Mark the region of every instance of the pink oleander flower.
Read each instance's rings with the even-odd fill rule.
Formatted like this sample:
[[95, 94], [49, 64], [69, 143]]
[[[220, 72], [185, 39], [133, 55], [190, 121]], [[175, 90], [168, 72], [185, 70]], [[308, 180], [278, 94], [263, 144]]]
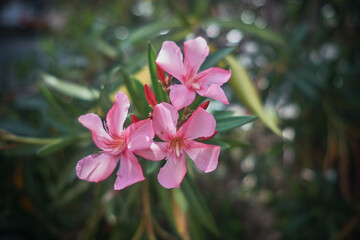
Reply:
[[165, 103], [160, 103], [153, 108], [153, 124], [156, 135], [165, 142], [157, 142], [150, 151], [154, 157], [150, 160], [158, 160], [162, 157], [166, 157], [166, 163], [160, 170], [158, 177], [159, 183], [166, 188], [170, 188], [179, 187], [187, 171], [186, 155], [193, 160], [197, 168], [204, 172], [211, 172], [217, 167], [219, 154], [221, 147], [212, 145], [208, 145], [194, 140], [201, 137], [207, 137], [213, 135], [216, 127], [216, 122], [213, 116], [202, 108], [198, 107], [187, 121], [177, 130], [177, 121], [179, 116], [177, 111], [171, 104]]
[[85, 157], [78, 162], [76, 168], [77, 176], [81, 179], [91, 182], [98, 182], [107, 178], [113, 171], [120, 161], [120, 166], [117, 172], [117, 176], [114, 187], [115, 190], [119, 190], [137, 182], [144, 180], [142, 169], [134, 153], [140, 152], [145, 149], [148, 149], [152, 144], [152, 140], [154, 136], [154, 132], [151, 119], [148, 119], [134, 122], [124, 130], [123, 125], [126, 119], [130, 104], [127, 96], [123, 92], [119, 91], [115, 97], [115, 102], [113, 106], [109, 111], [106, 117], [106, 123], [103, 124], [99, 116], [93, 113], [89, 113], [78, 118], [79, 122], [91, 131], [94, 143], [102, 150], [99, 154], [93, 154]]
[[183, 62], [183, 56], [179, 47], [173, 41], [166, 41], [164, 42], [156, 60], [156, 64], [167, 73], [179, 80], [183, 84], [177, 84], [170, 86], [170, 99], [173, 106], [178, 110], [190, 105], [194, 100], [196, 96], [196, 93], [204, 97], [208, 97], [219, 101], [225, 104], [229, 104], [228, 99], [227, 99], [221, 86], [228, 81], [231, 75], [231, 71], [225, 70], [217, 67], [213, 67], [197, 73], [200, 67], [205, 60], [209, 53], [209, 48], [205, 39], [200, 36], [195, 39], [184, 42], [184, 52], [185, 58]]

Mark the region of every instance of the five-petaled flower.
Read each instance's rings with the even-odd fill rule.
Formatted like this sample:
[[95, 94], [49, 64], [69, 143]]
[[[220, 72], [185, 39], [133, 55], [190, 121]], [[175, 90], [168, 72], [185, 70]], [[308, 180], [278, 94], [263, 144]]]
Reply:
[[156, 64], [167, 73], [179, 80], [183, 84], [177, 84], [170, 86], [170, 99], [173, 106], [178, 110], [190, 105], [194, 100], [197, 92], [200, 96], [212, 98], [225, 104], [229, 104], [228, 100], [225, 95], [221, 87], [224, 83], [228, 81], [231, 75], [231, 71], [226, 70], [216, 67], [212, 67], [198, 73], [199, 70], [209, 53], [209, 48], [206, 42], [202, 37], [198, 37], [195, 39], [184, 42], [184, 53], [185, 57], [183, 62], [183, 56], [179, 47], [173, 41], [166, 41], [164, 42], [156, 60]]
[[141, 151], [148, 148], [152, 145], [152, 140], [154, 136], [154, 132], [151, 119], [148, 119], [135, 122], [124, 130], [123, 125], [126, 119], [130, 104], [127, 96], [123, 92], [119, 91], [115, 97], [116, 99], [114, 105], [109, 111], [106, 117], [106, 123], [103, 124], [99, 116], [93, 113], [86, 114], [79, 117], [79, 122], [91, 131], [94, 143], [102, 150], [99, 154], [93, 154], [85, 157], [78, 162], [76, 168], [77, 176], [81, 179], [91, 182], [98, 182], [104, 180], [112, 173], [120, 160], [120, 166], [117, 173], [117, 178], [114, 187], [115, 190], [119, 190], [137, 182], [144, 180], [142, 169], [134, 153], [141, 155]]
[[197, 168], [204, 172], [212, 172], [217, 166], [221, 146], [209, 145], [193, 140], [202, 137], [207, 137], [213, 135], [216, 127], [216, 122], [213, 116], [202, 108], [198, 107], [187, 121], [178, 129], [177, 128], [178, 113], [172, 105], [167, 103], [160, 103], [154, 107], [153, 116], [153, 126], [156, 134], [163, 142], [156, 143], [157, 148], [150, 149], [158, 158], [162, 156], [160, 155], [166, 156], [166, 163], [160, 170], [158, 177], [159, 183], [166, 188], [170, 188], [179, 187], [185, 175], [187, 170], [186, 155], [193, 160]]

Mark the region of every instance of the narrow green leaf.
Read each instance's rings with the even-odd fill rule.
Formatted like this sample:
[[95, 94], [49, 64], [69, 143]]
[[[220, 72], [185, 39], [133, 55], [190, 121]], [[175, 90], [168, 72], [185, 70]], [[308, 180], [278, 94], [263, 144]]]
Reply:
[[195, 213], [190, 211], [189, 214], [189, 229], [191, 237], [192, 240], [201, 240], [206, 239], [204, 235], [204, 232], [200, 224], [197, 220], [196, 215]]
[[156, 186], [157, 196], [158, 196], [160, 201], [160, 205], [164, 212], [166, 216], [168, 221], [171, 225], [174, 230], [176, 229], [175, 217], [174, 216], [173, 210], [172, 208], [170, 191], [166, 189], [159, 184], [156, 184]]
[[129, 38], [123, 41], [121, 46], [122, 50], [130, 46], [131, 44], [136, 43], [145, 39], [149, 39], [158, 35], [161, 31], [181, 26], [181, 25], [178, 19], [174, 18], [169, 18], [171, 19], [161, 20], [156, 22], [152, 22], [148, 24], [138, 28], [130, 34]]
[[138, 110], [139, 112], [143, 107], [138, 105], [138, 99], [137, 92], [135, 87], [134, 82], [133, 80], [123, 68], [121, 68], [121, 72], [124, 80], [125, 85], [134, 104]]
[[122, 82], [121, 80], [119, 81], [118, 82], [119, 78], [116, 78], [117, 81], [112, 82], [113, 79], [120, 69], [119, 65], [118, 67], [114, 67], [108, 72], [107, 72], [105, 84], [102, 87], [100, 91], [99, 102], [99, 104], [103, 113], [104, 113], [108, 112], [111, 107], [112, 107], [113, 103], [110, 99], [111, 98], [109, 97], [113, 95], [114, 89], [118, 89], [120, 86]]
[[155, 50], [149, 42], [148, 44], [148, 60], [149, 68], [151, 79], [153, 90], [158, 102], [166, 101], [166, 96], [164, 91], [163, 91], [161, 83], [158, 81], [157, 70], [156, 64], [155, 61], [157, 55]]
[[216, 130], [220, 131], [218, 132], [225, 131], [238, 127], [242, 126], [250, 122], [255, 120], [258, 117], [256, 116], [234, 116], [236, 117], [221, 118], [216, 119], [217, 123], [216, 126]]
[[55, 140], [39, 149], [36, 153], [40, 156], [45, 156], [55, 152], [56, 151], [69, 145], [74, 142], [77, 138], [75, 137], [66, 137], [64, 138], [60, 138]]
[[148, 117], [148, 114], [151, 110], [149, 104], [146, 99], [144, 92], [144, 86], [140, 81], [133, 77], [131, 79], [133, 82], [135, 87], [135, 91], [137, 96], [136, 100], [134, 102], [138, 110], [143, 117], [146, 118]]
[[70, 188], [65, 192], [61, 194], [61, 198], [54, 201], [53, 202], [50, 206], [50, 208], [54, 208], [54, 210], [59, 208], [69, 203], [79, 196], [83, 194], [91, 185], [90, 186], [89, 182], [83, 181], [80, 182], [76, 184], [73, 184], [71, 188]]
[[233, 116], [235, 112], [233, 111], [215, 111], [214, 110], [213, 115], [215, 119], [227, 118]]
[[205, 227], [210, 231], [217, 236], [219, 235], [219, 231], [213, 218], [209, 210], [206, 205], [206, 203], [194, 186], [195, 186], [191, 179], [186, 175], [182, 183], [182, 188], [181, 188], [188, 203], [190, 210], [190, 211], [194, 213], [194, 217]]
[[255, 114], [259, 116], [263, 123], [268, 127], [275, 133], [281, 137], [281, 131], [277, 125], [274, 119], [266, 115], [261, 103], [260, 98], [253, 85], [246, 71], [243, 66], [238, 63], [233, 56], [228, 56], [224, 58], [229, 65], [232, 71], [232, 76], [230, 80], [230, 84], [231, 84], [235, 92], [237, 97]]
[[99, 102], [100, 107], [103, 113], [104, 113], [108, 112], [110, 108], [111, 108], [113, 104], [110, 100], [109, 97], [109, 93], [106, 86], [103, 86], [100, 91]]
[[220, 146], [221, 148], [221, 150], [225, 150], [231, 147], [230, 146], [230, 145], [221, 139], [217, 138], [213, 138], [211, 139], [204, 142], [204, 143], [212, 145]]
[[235, 147], [247, 147], [250, 145], [247, 143], [242, 141], [236, 140], [238, 139], [222, 138], [214, 138], [214, 140], [218, 140], [228, 145], [230, 148]]
[[209, 55], [201, 66], [200, 69], [200, 71], [202, 71], [206, 69], [214, 66], [220, 61], [230, 54], [235, 50], [235, 47], [225, 47], [227, 48], [223, 48]]
[[0, 140], [3, 141], [10, 141], [28, 144], [36, 144], [40, 145], [52, 143], [55, 140], [52, 138], [40, 138], [28, 137], [18, 136], [16, 135], [1, 129], [0, 130]]
[[198, 19], [206, 14], [209, 6], [210, 0], [200, 0], [194, 1], [190, 0], [191, 4], [192, 2], [191, 6], [193, 6], [193, 8], [194, 16]]
[[283, 46], [285, 46], [285, 42], [286, 42], [283, 37], [276, 33], [268, 29], [260, 29], [256, 27], [253, 25], [248, 25], [243, 23], [239, 21], [231, 20], [224, 20], [212, 19], [207, 23], [210, 24], [215, 24], [221, 27], [222, 28], [237, 29], [245, 32], [251, 35], [260, 39], [276, 45]]
[[167, 0], [168, 3], [171, 9], [174, 10], [175, 13], [178, 17], [184, 27], [189, 28], [191, 25], [188, 19], [188, 14], [185, 14], [183, 10], [179, 8], [179, 6], [173, 1], [175, 0]]
[[66, 124], [68, 126], [72, 126], [73, 124], [72, 122], [60, 106], [50, 90], [43, 84], [40, 84], [39, 82], [38, 87], [41, 93], [44, 97], [47, 102], [50, 106], [52, 112], [61, 122]]
[[155, 162], [150, 161], [146, 161], [145, 164], [145, 171], [147, 175], [148, 175], [154, 172], [159, 169], [161, 165], [161, 161], [153, 161]]
[[83, 100], [90, 101], [96, 100], [99, 96], [99, 91], [91, 88], [72, 83], [61, 80], [53, 76], [46, 73], [42, 73], [41, 76], [46, 85], [62, 94], [75, 98]]
[[97, 47], [101, 53], [102, 52], [105, 55], [111, 59], [115, 59], [116, 58], [118, 54], [117, 49], [110, 45], [110, 44], [103, 40], [99, 40], [97, 43]]

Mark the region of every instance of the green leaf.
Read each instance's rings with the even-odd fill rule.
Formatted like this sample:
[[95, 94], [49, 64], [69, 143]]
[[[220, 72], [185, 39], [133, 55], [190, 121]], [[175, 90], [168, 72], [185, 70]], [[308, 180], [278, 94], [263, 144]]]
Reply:
[[[113, 103], [110, 99], [110, 97], [113, 93], [114, 89], [118, 89], [123, 81], [119, 80], [121, 81], [116, 81], [112, 82], [112, 80], [116, 74], [117, 74], [121, 67], [117, 66], [115, 67], [114, 67], [107, 73], [106, 78], [105, 84], [102, 87], [100, 93], [99, 100], [99, 104], [103, 113], [104, 113], [108, 112], [111, 107], [112, 107]], [[120, 79], [116, 78], [116, 80]]]
[[183, 27], [189, 28], [191, 25], [188, 19], [188, 14], [184, 13], [184, 11], [178, 7], [178, 5], [173, 1], [175, 0], [167, 0], [168, 3], [170, 7], [175, 13], [179, 19], [182, 23]]
[[3, 141], [10, 141], [22, 143], [27, 144], [36, 144], [40, 145], [52, 143], [55, 140], [52, 138], [42, 138], [26, 137], [18, 136], [16, 135], [1, 129], [0, 130], [0, 140]]
[[65, 138], [61, 138], [54, 140], [50, 143], [44, 146], [37, 151], [37, 154], [40, 156], [45, 156], [55, 152], [62, 148], [69, 145], [74, 142], [77, 138], [75, 137], [63, 137]]
[[67, 204], [71, 202], [75, 200], [74, 199], [83, 194], [91, 185], [89, 182], [82, 181], [76, 184], [72, 184], [72, 185], [73, 186], [59, 196], [61, 196], [61, 198], [55, 201], [54, 200], [50, 206], [50, 208], [54, 208], [54, 210], [56, 210]]
[[242, 141], [236, 140], [238, 139], [222, 138], [214, 138], [214, 140], [218, 140], [223, 142], [229, 146], [230, 148], [235, 147], [247, 147], [250, 145], [247, 143]]
[[148, 24], [138, 28], [130, 34], [129, 38], [126, 40], [122, 42], [121, 48], [124, 49], [135, 43], [142, 41], [145, 39], [149, 39], [156, 36], [157, 35], [162, 31], [164, 30], [171, 29], [181, 26], [179, 20], [175, 18], [170, 18], [172, 19], [168, 19], [155, 22], [152, 22]]
[[148, 44], [148, 60], [149, 68], [151, 79], [153, 90], [158, 102], [166, 101], [166, 96], [164, 91], [163, 91], [161, 83], [158, 80], [157, 71], [157, 67], [155, 61], [157, 55], [155, 50], [149, 42]]
[[233, 111], [215, 111], [214, 110], [213, 115], [215, 119], [227, 118], [233, 116], [235, 112]]
[[200, 224], [197, 220], [194, 212], [189, 212], [189, 229], [191, 237], [192, 240], [201, 240], [205, 239], [204, 232]]
[[173, 229], [176, 229], [176, 226], [175, 219], [172, 207], [171, 194], [170, 196], [171, 192], [163, 187], [159, 184], [156, 184], [156, 188], [157, 194], [155, 194], [159, 197], [160, 205], [164, 212], [168, 221], [171, 225]]
[[205, 227], [217, 236], [219, 236], [219, 231], [213, 218], [208, 208], [207, 208], [205, 200], [202, 197], [200, 193], [196, 190], [195, 185], [190, 178], [186, 175], [182, 183], [182, 184], [181, 188], [188, 203], [190, 210], [190, 211], [194, 213], [194, 217]]
[[98, 50], [111, 59], [115, 60], [118, 54], [117, 49], [115, 48], [105, 41], [100, 39], [99, 41], [98, 39], [97, 46]]
[[222, 151], [223, 150], [230, 148], [230, 145], [221, 139], [217, 138], [213, 138], [211, 139], [203, 142], [206, 144], [214, 145], [219, 146], [220, 146]]
[[43, 84], [40, 84], [39, 82], [38, 87], [41, 93], [49, 105], [52, 111], [58, 120], [59, 120], [63, 123], [64, 123], [68, 126], [72, 126], [73, 124], [72, 122], [67, 115], [60, 106], [57, 101], [52, 92]]
[[232, 53], [235, 49], [235, 47], [226, 47], [228, 48], [223, 48], [209, 55], [201, 66], [200, 69], [200, 71], [202, 71], [206, 69], [214, 66], [228, 55]]
[[194, 1], [190, 0], [192, 8], [193, 6], [193, 11], [196, 18], [198, 19], [206, 14], [209, 6], [210, 0], [200, 0]]
[[[131, 99], [139, 113], [144, 117], [146, 117], [145, 108], [144, 104], [142, 103], [140, 97], [142, 97], [138, 95], [138, 91], [137, 87], [138, 87], [134, 78], [130, 77], [126, 71], [122, 68], [121, 67], [121, 72], [124, 79], [124, 82], [129, 93]], [[138, 84], [140, 84], [142, 89], [143, 89], [143, 87], [141, 83]]]
[[145, 173], [148, 175], [154, 172], [159, 169], [161, 165], [161, 161], [157, 161], [151, 162], [153, 161], [147, 161], [146, 159], [145, 166]]
[[281, 136], [281, 131], [277, 125], [275, 120], [266, 115], [261, 103], [260, 98], [257, 92], [244, 67], [237, 62], [233, 56], [227, 56], [225, 59], [229, 65], [232, 72], [232, 76], [230, 80], [230, 84], [231, 84], [238, 98], [243, 101], [243, 102], [254, 114], [258, 115], [262, 122], [268, 127], [275, 133], [279, 136]]
[[229, 20], [222, 20], [212, 19], [207, 23], [210, 24], [214, 24], [218, 25], [222, 28], [237, 29], [245, 32], [253, 36], [270, 43], [281, 46], [285, 46], [286, 42], [282, 36], [267, 29], [260, 29], [256, 27], [253, 25], [248, 25], [243, 23], [239, 21]]
[[254, 121], [257, 117], [258, 116], [234, 116], [236, 117], [218, 118], [216, 119], [217, 123], [216, 126], [216, 130], [220, 131], [218, 132], [225, 131], [238, 127], [242, 126], [250, 122]]
[[51, 88], [65, 95], [75, 98], [87, 101], [92, 101], [98, 99], [99, 95], [100, 95], [99, 91], [91, 88], [72, 83], [61, 80], [53, 76], [46, 73], [42, 73], [41, 76], [46, 85]]
[[133, 77], [131, 79], [134, 83], [136, 93], [137, 97], [134, 103], [137, 107], [138, 110], [143, 117], [143, 118], [147, 118], [148, 117], [148, 113], [152, 110], [151, 109], [148, 102], [147, 101], [144, 92], [144, 86], [140, 81]]

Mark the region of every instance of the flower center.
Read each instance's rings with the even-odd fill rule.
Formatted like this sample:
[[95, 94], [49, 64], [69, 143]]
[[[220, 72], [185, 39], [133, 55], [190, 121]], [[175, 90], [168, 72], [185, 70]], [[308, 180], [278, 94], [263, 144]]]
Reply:
[[114, 139], [113, 140], [109, 145], [113, 148], [114, 151], [122, 150], [125, 146], [125, 142], [123, 138], [122, 137], [118, 137]]
[[183, 145], [184, 144], [182, 139], [178, 137], [176, 137], [172, 139], [170, 143], [170, 147], [175, 153], [177, 157], [180, 157], [181, 152]]
[[192, 87], [194, 90], [199, 90], [200, 88], [199, 84], [198, 83], [194, 83], [193, 82]]

